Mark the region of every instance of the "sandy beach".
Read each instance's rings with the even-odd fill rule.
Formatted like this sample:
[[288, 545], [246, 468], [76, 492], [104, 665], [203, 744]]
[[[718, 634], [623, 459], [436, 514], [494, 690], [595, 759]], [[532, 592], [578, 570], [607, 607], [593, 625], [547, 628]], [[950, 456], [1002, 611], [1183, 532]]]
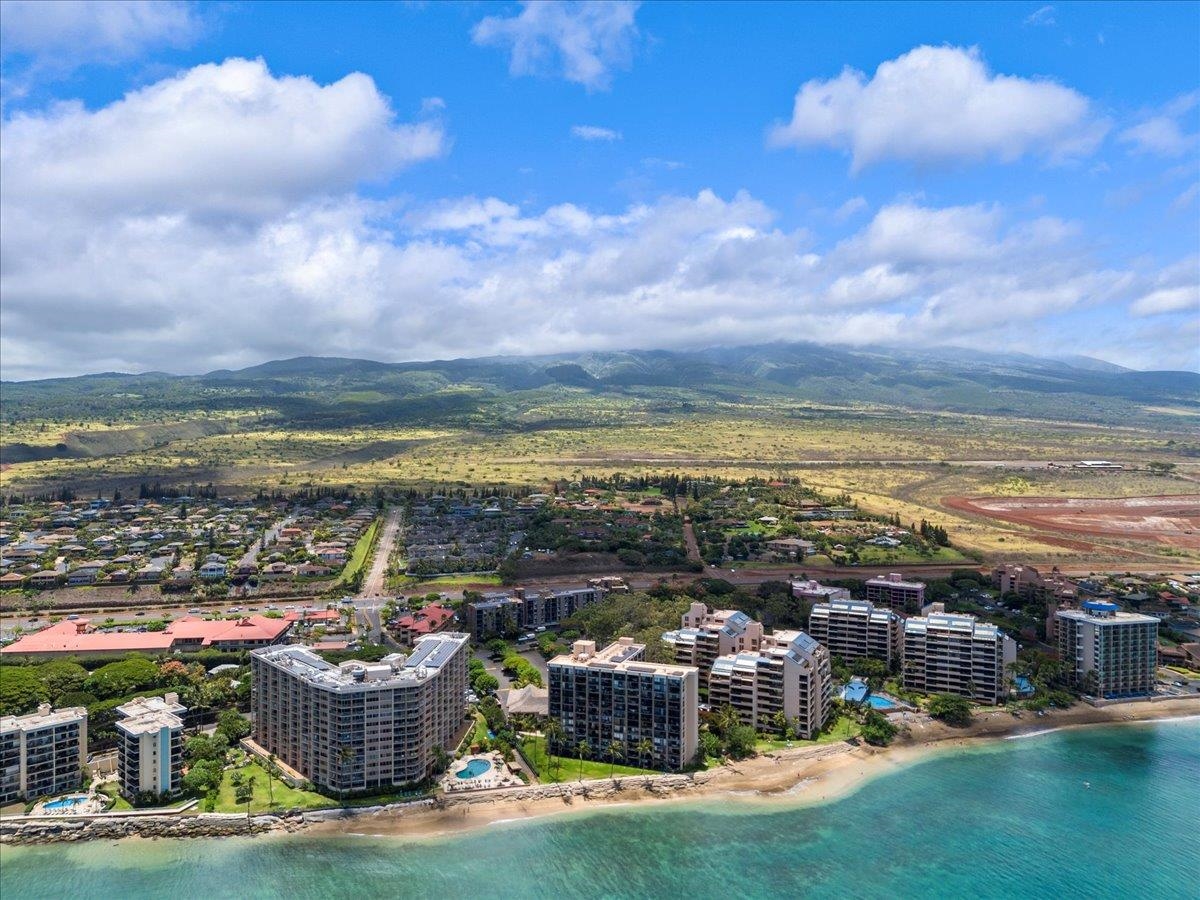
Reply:
[[972, 725], [957, 729], [924, 717], [910, 719], [909, 728], [887, 749], [844, 743], [798, 746], [727, 764], [703, 774], [696, 785], [666, 795], [648, 790], [641, 776], [619, 778], [612, 782], [592, 782], [604, 786], [587, 797], [516, 799], [500, 793], [458, 797], [440, 807], [386, 811], [313, 824], [305, 831], [370, 835], [435, 836], [509, 822], [638, 803], [667, 803], [720, 799], [732, 803], [774, 801], [792, 804], [819, 804], [846, 796], [877, 777], [907, 766], [931, 754], [1056, 729], [1200, 716], [1200, 697], [1154, 702], [1137, 702], [1099, 708], [1083, 705], [1038, 716], [1024, 711], [1019, 718], [1002, 711], [978, 715]]

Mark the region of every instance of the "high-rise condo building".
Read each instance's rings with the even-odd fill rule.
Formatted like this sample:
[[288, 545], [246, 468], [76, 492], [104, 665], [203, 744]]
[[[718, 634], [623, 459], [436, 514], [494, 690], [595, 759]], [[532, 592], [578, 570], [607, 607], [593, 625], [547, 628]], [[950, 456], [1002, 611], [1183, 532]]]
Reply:
[[647, 768], [681, 769], [692, 762], [698, 748], [698, 671], [692, 666], [654, 664], [643, 661], [645, 647], [625, 637], [598, 652], [594, 641], [575, 641], [571, 653], [558, 656], [549, 662], [549, 716], [561, 727], [561, 735], [550, 744], [552, 754], [575, 757], [579, 743], [585, 743], [592, 759], [607, 759], [612, 743], [621, 746], [620, 760]]
[[122, 793], [129, 798], [143, 793], [160, 796], [173, 794], [180, 789], [183, 758], [183, 715], [187, 708], [179, 703], [177, 693], [168, 693], [163, 696], [139, 698], [117, 707], [118, 757], [118, 770]]
[[452, 752], [464, 718], [467, 683], [468, 635], [444, 632], [417, 638], [412, 654], [392, 654], [375, 663], [350, 660], [334, 666], [303, 646], [265, 648], [251, 652], [252, 701], [255, 743], [324, 790], [340, 793], [369, 790], [420, 782], [432, 774], [441, 752]]
[[1146, 615], [1123, 612], [1113, 603], [1098, 601], [1084, 601], [1079, 609], [1063, 609], [1056, 613], [1059, 657], [1069, 668], [1075, 682], [1085, 693], [1105, 698], [1144, 696], [1153, 694], [1158, 658], [1157, 643], [1159, 619]]
[[1006, 667], [1016, 659], [1016, 643], [996, 626], [979, 622], [971, 615], [945, 613], [941, 603], [934, 603], [926, 615], [907, 618], [904, 623], [903, 684], [908, 689], [931, 693], [952, 693], [990, 704], [997, 703], [1007, 695], [1008, 674]]
[[877, 606], [889, 608], [901, 614], [917, 614], [924, 605], [925, 583], [904, 580], [900, 574], [892, 573], [885, 577], [877, 577], [865, 581], [866, 599]]
[[867, 657], [881, 660], [891, 668], [894, 664], [898, 666], [902, 655], [903, 637], [903, 617], [889, 608], [877, 608], [869, 601], [837, 600], [831, 602], [815, 604], [810, 612], [808, 634], [828, 648], [830, 654], [848, 661]]
[[663, 639], [677, 664], [698, 667], [701, 683], [706, 685], [713, 662], [720, 656], [757, 649], [763, 638], [764, 630], [762, 625], [743, 612], [731, 610], [709, 610], [703, 602], [693, 602], [687, 612], [682, 615], [680, 630], [663, 633]]
[[34, 714], [0, 717], [0, 806], [22, 799], [29, 800], [68, 792], [80, 787], [82, 770], [87, 758], [87, 710], [82, 707], [53, 710], [49, 704], [42, 704]]
[[829, 651], [811, 636], [799, 631], [777, 631], [763, 638], [758, 649], [720, 656], [713, 662], [709, 679], [709, 703], [714, 710], [728, 704], [737, 711], [742, 722], [764, 730], [775, 730], [778, 714], [782, 714], [800, 737], [807, 739], [815, 737], [828, 719], [832, 702], [832, 678]]

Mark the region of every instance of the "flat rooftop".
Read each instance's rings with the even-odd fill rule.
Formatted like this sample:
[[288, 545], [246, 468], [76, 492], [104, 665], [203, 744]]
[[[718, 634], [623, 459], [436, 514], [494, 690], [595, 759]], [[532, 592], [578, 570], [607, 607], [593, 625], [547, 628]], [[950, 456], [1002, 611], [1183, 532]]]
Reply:
[[46, 712], [41, 711], [19, 716], [12, 715], [0, 717], [0, 733], [7, 733], [15, 731], [32, 731], [87, 719], [87, 710], [83, 707], [69, 707]]
[[622, 638], [598, 651], [593, 641], [576, 641], [571, 653], [555, 657], [548, 662], [550, 666], [589, 668], [684, 677], [689, 673], [698, 673], [698, 668], [672, 664], [649, 663], [641, 659], [646, 645], [634, 643], [630, 638]]
[[446, 632], [419, 637], [411, 654], [392, 654], [377, 662], [350, 660], [337, 665], [327, 662], [309, 648], [295, 645], [263, 648], [250, 652], [253, 657], [317, 686], [333, 691], [352, 691], [412, 686], [439, 672], [469, 641], [469, 636], [461, 633]]

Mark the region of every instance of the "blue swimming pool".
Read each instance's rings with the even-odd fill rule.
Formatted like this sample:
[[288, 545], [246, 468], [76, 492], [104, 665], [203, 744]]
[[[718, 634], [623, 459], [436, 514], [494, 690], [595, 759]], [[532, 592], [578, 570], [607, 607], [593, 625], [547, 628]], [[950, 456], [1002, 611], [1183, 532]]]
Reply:
[[885, 695], [871, 694], [867, 699], [868, 704], [872, 707], [880, 710], [897, 708], [898, 703]]
[[492, 768], [492, 764], [489, 760], [480, 758], [469, 760], [464, 768], [455, 773], [456, 777], [460, 779], [467, 779], [477, 777], [487, 772]]
[[44, 804], [44, 808], [53, 810], [69, 808], [86, 803], [87, 797], [66, 797], [55, 800], [49, 801]]

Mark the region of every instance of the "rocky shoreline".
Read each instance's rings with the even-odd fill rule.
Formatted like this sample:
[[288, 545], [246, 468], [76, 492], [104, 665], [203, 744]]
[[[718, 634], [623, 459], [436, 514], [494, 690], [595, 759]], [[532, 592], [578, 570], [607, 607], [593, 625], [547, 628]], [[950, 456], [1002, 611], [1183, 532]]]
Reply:
[[465, 813], [475, 807], [499, 804], [517, 804], [556, 800], [568, 805], [576, 801], [613, 801], [625, 793], [666, 798], [698, 788], [710, 781], [714, 772], [704, 772], [650, 776], [628, 776], [611, 779], [507, 788], [379, 806], [300, 811], [250, 816], [216, 813], [74, 817], [22, 817], [18, 820], [0, 820], [0, 845], [25, 845], [96, 840], [179, 838], [204, 838], [253, 835], [282, 832], [296, 832], [316, 823], [350, 820], [365, 816], [385, 816], [398, 818], [419, 813]]

